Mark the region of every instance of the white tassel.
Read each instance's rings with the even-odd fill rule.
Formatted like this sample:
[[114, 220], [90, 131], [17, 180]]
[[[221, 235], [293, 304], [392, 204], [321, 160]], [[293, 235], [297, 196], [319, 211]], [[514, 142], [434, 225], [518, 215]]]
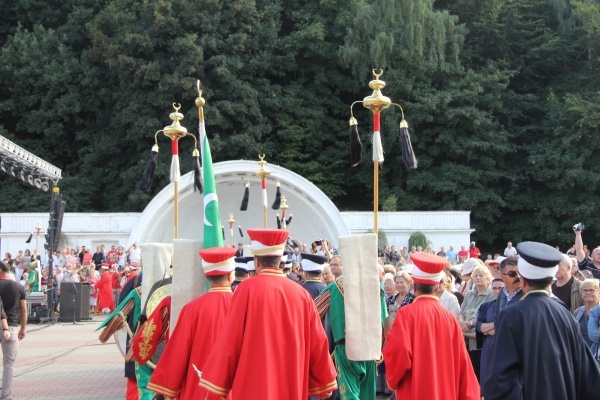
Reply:
[[178, 155], [173, 155], [172, 157], [172, 161], [170, 173], [170, 181], [173, 182], [179, 182], [180, 180], [180, 166], [179, 159]]
[[384, 159], [382, 144], [380, 132], [379, 131], [375, 131], [373, 137], [373, 160], [374, 162], [383, 163]]

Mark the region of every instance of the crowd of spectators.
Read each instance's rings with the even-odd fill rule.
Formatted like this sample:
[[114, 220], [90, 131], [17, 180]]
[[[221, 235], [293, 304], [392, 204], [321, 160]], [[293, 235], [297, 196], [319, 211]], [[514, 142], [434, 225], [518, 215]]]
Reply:
[[[435, 294], [447, 310], [455, 316], [463, 332], [465, 344], [484, 396], [492, 378], [489, 373], [489, 358], [495, 335], [494, 323], [499, 313], [513, 301], [518, 301], [522, 295], [516, 248], [509, 241], [503, 253], [486, 256], [484, 260], [474, 241], [468, 246], [461, 246], [457, 252], [453, 246], [441, 247], [438, 252], [430, 245], [426, 247], [401, 248], [384, 246], [379, 253], [379, 274], [389, 318], [384, 322], [384, 331], [390, 328], [400, 308], [412, 303], [415, 298], [413, 290], [411, 254], [421, 252], [436, 254], [449, 260], [446, 272]], [[74, 249], [68, 247], [54, 254], [52, 260], [53, 286], [48, 286], [49, 267], [43, 268], [38, 288], [30, 278], [36, 274], [36, 261], [40, 261], [36, 254], [32, 256], [29, 250], [19, 251], [15, 258], [8, 252], [4, 259], [11, 268], [11, 278], [23, 285], [27, 292], [53, 290], [56, 294], [55, 312], [58, 310], [61, 283], [67, 282], [88, 282], [90, 286], [90, 311], [94, 313], [109, 312], [117, 305], [121, 286], [134, 276], [141, 260], [139, 247], [135, 242], [131, 247], [113, 246], [107, 251], [104, 246], [98, 246], [93, 254], [85, 245]], [[590, 252], [582, 243], [580, 232], [576, 232], [575, 245], [563, 256], [551, 288], [551, 296], [569, 310], [579, 325], [581, 334], [593, 353], [598, 355], [600, 339], [600, 288], [598, 279], [600, 275], [600, 246]], [[289, 278], [301, 284], [310, 279], [314, 280], [314, 274], [309, 275], [302, 270], [303, 253], [322, 255], [330, 261], [323, 268], [320, 279], [325, 286], [342, 277], [340, 253], [331, 242], [321, 238], [308, 245], [293, 241], [287, 247], [291, 266], [283, 269]], [[99, 272], [111, 274], [110, 283], [114, 298], [113, 306], [103, 310], [97, 307], [98, 286], [102, 280]], [[379, 367], [381, 377], [378, 392], [390, 394], [385, 385], [385, 364]]]
[[[118, 297], [122, 286], [137, 273], [141, 259], [139, 245], [135, 243], [127, 249], [123, 246], [112, 245], [108, 251], [104, 245], [97, 246], [96, 251], [92, 253], [91, 249], [84, 245], [73, 248], [66, 246], [63, 250], [54, 252], [51, 259], [43, 266], [42, 259], [35, 251], [33, 257], [29, 249], [20, 250], [14, 259], [11, 253], [6, 253], [4, 260], [11, 269], [10, 277], [23, 286], [27, 295], [38, 292], [52, 291], [54, 300], [53, 309], [59, 313], [61, 284], [73, 282], [90, 283], [90, 312], [100, 314], [103, 310], [97, 308], [100, 278], [102, 273], [106, 272], [111, 275], [111, 288], [115, 304], [118, 304]], [[49, 282], [50, 264], [52, 265], [52, 283]]]
[[[448, 259], [445, 277], [436, 293], [444, 307], [455, 316], [463, 332], [466, 347], [481, 387], [482, 395], [485, 395], [494, 377], [490, 376], [490, 357], [495, 334], [494, 323], [499, 313], [512, 301], [518, 301], [522, 295], [520, 277], [517, 265], [519, 256], [515, 247], [509, 241], [503, 253], [483, 256], [474, 241], [467, 246], [461, 246], [457, 252], [453, 246], [441, 247], [438, 252], [430, 245], [426, 247], [398, 248], [394, 245], [381, 248], [379, 254], [380, 279], [389, 315], [384, 325], [384, 331], [390, 328], [399, 309], [414, 300], [410, 254], [421, 252], [431, 253]], [[551, 289], [551, 296], [571, 312], [579, 325], [582, 336], [595, 356], [599, 353], [600, 342], [600, 288], [598, 278], [600, 274], [600, 246], [590, 252], [576, 236], [576, 243], [563, 257]], [[291, 272], [301, 284], [303, 277], [301, 264], [303, 252], [318, 253], [331, 259], [338, 251], [327, 241], [317, 241], [308, 246], [303, 245], [290, 248], [294, 258], [294, 267]], [[385, 362], [379, 368], [377, 390], [379, 394], [390, 395], [385, 382]], [[325, 266], [321, 279], [325, 285], [337, 278], [334, 265]]]

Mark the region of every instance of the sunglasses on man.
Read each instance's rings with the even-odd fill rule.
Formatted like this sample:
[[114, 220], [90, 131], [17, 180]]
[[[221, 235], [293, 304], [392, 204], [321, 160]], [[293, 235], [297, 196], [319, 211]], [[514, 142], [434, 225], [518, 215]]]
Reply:
[[510, 271], [507, 273], [502, 273], [502, 275], [506, 275], [512, 278], [514, 278], [518, 276], [520, 274], [516, 271]]

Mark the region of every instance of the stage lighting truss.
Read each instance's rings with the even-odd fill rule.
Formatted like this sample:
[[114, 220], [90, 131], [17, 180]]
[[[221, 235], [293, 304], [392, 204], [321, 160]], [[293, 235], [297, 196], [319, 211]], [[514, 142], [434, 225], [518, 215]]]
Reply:
[[62, 171], [7, 139], [0, 135], [0, 171], [16, 178], [36, 188], [46, 192], [50, 189], [50, 187], [56, 185], [61, 178]]

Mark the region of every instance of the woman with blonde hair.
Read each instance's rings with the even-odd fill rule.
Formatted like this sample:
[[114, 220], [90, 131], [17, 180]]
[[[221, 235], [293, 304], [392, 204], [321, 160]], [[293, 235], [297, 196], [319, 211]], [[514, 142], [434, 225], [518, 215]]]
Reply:
[[580, 283], [579, 291], [585, 304], [574, 311], [574, 316], [580, 328], [580, 330], [585, 341], [590, 348], [593, 343], [588, 334], [588, 323], [592, 309], [600, 305], [600, 287], [597, 279], [586, 279]]
[[[389, 293], [391, 293], [393, 289], [389, 288], [390, 283], [390, 278], [393, 278], [394, 294], [388, 297], [386, 301], [388, 310], [388, 316], [384, 324], [384, 334], [386, 335], [393, 323], [398, 310], [404, 306], [413, 302], [416, 297], [409, 291], [413, 281], [411, 275], [404, 271], [399, 271], [393, 276], [390, 274], [385, 274], [384, 281], [384, 291], [387, 284]], [[392, 399], [394, 395], [389, 389], [386, 383], [386, 373], [385, 362], [379, 365], [378, 370], [379, 374], [377, 380], [377, 392], [386, 395], [392, 394]]]
[[413, 282], [410, 274], [405, 271], [401, 271], [396, 273], [394, 277], [394, 282], [396, 293], [392, 298], [388, 299], [388, 312], [392, 320], [392, 323], [395, 317], [398, 310], [404, 306], [413, 302], [415, 298], [414, 294], [410, 293], [410, 288]]
[[466, 292], [459, 316], [459, 323], [468, 344], [468, 350], [474, 370], [478, 380], [480, 379], [480, 367], [481, 349], [477, 348], [476, 337], [476, 327], [478, 310], [482, 303], [493, 300], [494, 296], [489, 286], [492, 279], [492, 275], [487, 267], [483, 265], [476, 265], [471, 272], [471, 279], [473, 283], [473, 289]]

